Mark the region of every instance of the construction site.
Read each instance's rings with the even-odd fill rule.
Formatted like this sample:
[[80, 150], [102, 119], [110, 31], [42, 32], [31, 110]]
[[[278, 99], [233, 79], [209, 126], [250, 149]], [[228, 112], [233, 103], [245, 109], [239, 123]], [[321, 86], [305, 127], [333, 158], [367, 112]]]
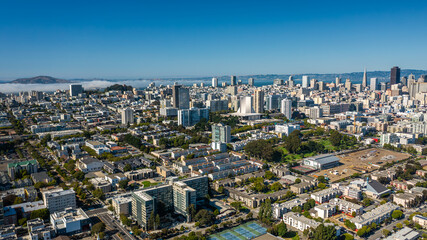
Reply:
[[404, 153], [396, 152], [380, 148], [372, 148], [359, 151], [353, 152], [347, 154], [337, 155], [340, 159], [340, 165], [331, 169], [327, 169], [309, 174], [312, 176], [323, 176], [329, 178], [331, 182], [335, 182], [339, 181], [344, 178], [348, 177], [356, 173], [362, 173], [360, 174], [371, 172], [390, 162], [398, 162], [406, 159], [410, 157], [410, 154]]

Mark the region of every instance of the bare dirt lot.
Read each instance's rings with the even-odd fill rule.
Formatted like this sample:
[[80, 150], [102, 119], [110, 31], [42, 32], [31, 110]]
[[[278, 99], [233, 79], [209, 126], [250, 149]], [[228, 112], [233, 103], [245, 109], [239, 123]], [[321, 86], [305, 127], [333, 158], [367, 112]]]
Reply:
[[411, 155], [404, 153], [396, 152], [388, 150], [377, 148], [368, 149], [354, 152], [348, 154], [338, 155], [341, 165], [333, 168], [324, 170], [310, 174], [311, 175], [320, 176], [324, 176], [329, 178], [331, 182], [335, 182], [347, 177], [355, 173], [365, 173], [373, 171], [379, 168], [386, 163], [396, 161], [400, 161], [408, 158]]

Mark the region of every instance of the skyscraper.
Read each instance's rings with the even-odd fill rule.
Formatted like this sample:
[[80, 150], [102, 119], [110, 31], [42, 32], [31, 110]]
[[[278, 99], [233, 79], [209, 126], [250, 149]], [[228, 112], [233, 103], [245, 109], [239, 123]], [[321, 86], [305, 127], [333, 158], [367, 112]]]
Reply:
[[371, 91], [375, 91], [378, 90], [378, 82], [377, 78], [371, 78], [370, 81], [370, 89]]
[[253, 78], [249, 78], [248, 81], [248, 85], [250, 86], [254, 86], [254, 79]]
[[216, 78], [212, 78], [212, 87], [218, 87], [218, 79]]
[[304, 88], [308, 88], [309, 84], [309, 77], [307, 76], [302, 76], [302, 87]]
[[335, 85], [338, 86], [341, 82], [341, 78], [340, 77], [336, 77]]
[[365, 68], [363, 77], [362, 82], [362, 87], [363, 89], [367, 87], [367, 75], [366, 68]]
[[400, 83], [400, 68], [396, 66], [395, 65], [392, 69], [391, 67], [390, 83], [391, 85]]
[[231, 127], [222, 123], [220, 123], [212, 125], [212, 142], [218, 142], [227, 143], [231, 142]]
[[289, 76], [288, 83], [288, 87], [290, 87], [290, 88], [294, 87], [294, 81], [293, 76]]
[[83, 90], [82, 85], [78, 84], [71, 84], [70, 87], [70, 96], [77, 96], [82, 93], [83, 93]]
[[257, 88], [254, 92], [254, 109], [256, 113], [263, 113], [264, 111], [264, 92], [262, 90], [258, 89]]
[[122, 123], [123, 125], [127, 125], [129, 122], [129, 124], [133, 124], [134, 122], [133, 110], [130, 108], [126, 108], [122, 110], [122, 114], [121, 117]]
[[175, 84], [174, 86], [173, 84], [173, 106], [174, 108], [183, 109], [188, 109], [189, 107], [189, 100], [190, 102], [189, 93], [189, 89], [184, 87], [180, 85]]
[[237, 83], [236, 76], [231, 76], [231, 86], [233, 86], [237, 85]]
[[292, 101], [289, 99], [283, 99], [281, 102], [281, 112], [286, 118], [291, 119], [292, 117]]

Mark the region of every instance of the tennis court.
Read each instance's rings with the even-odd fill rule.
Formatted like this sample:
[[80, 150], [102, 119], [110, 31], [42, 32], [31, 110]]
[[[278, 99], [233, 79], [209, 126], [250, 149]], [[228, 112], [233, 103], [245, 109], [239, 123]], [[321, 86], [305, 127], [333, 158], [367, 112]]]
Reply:
[[234, 228], [217, 233], [209, 236], [208, 239], [211, 240], [241, 240], [252, 239], [262, 235], [266, 233], [266, 229], [255, 222], [249, 222], [244, 224], [243, 224]]

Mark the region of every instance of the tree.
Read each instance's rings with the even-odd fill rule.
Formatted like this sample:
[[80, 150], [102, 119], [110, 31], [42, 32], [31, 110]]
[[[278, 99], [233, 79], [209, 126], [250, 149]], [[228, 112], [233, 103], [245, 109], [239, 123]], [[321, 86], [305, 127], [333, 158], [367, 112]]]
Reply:
[[13, 204], [16, 205], [14, 204], [19, 204], [23, 202], [23, 201], [22, 197], [16, 197], [14, 200]]
[[224, 193], [224, 187], [223, 186], [219, 186], [217, 191], [219, 192], [217, 193], [222, 193], [220, 194]]
[[299, 130], [295, 130], [286, 138], [284, 138], [285, 146], [286, 149], [291, 153], [297, 153], [301, 146], [300, 132]]
[[344, 239], [345, 240], [354, 240], [354, 238], [351, 234], [347, 233], [345, 233], [344, 235], [343, 233]]
[[120, 214], [120, 219], [123, 224], [127, 226], [130, 226], [132, 222], [126, 215], [122, 214]]
[[314, 233], [314, 240], [335, 240], [337, 239], [336, 235], [336, 231], [335, 226], [325, 226], [324, 224], [320, 224], [316, 229]]
[[105, 196], [104, 195], [103, 191], [100, 189], [95, 189], [92, 193], [94, 197], [100, 199], [100, 200], [104, 199]]
[[403, 216], [403, 212], [399, 210], [395, 210], [391, 213], [393, 214], [391, 215], [393, 219], [399, 219]]
[[124, 180], [118, 182], [120, 183], [118, 183], [120, 188], [125, 189], [127, 188], [128, 184], [129, 181], [126, 179]]
[[352, 214], [353, 218], [354, 217], [357, 215], [355, 211], [353, 211]]
[[296, 184], [301, 183], [301, 179], [297, 178], [295, 181]]
[[44, 220], [45, 220], [49, 219], [50, 215], [49, 210], [45, 208], [46, 209], [43, 209], [35, 210], [31, 212], [30, 219], [33, 219], [40, 218]]
[[281, 190], [283, 188], [282, 184], [278, 183], [280, 182], [276, 182], [274, 183], [270, 186], [270, 188], [271, 190], [276, 192], [277, 191]]
[[330, 138], [329, 139], [333, 146], [339, 146], [341, 144], [342, 136], [339, 132], [335, 130], [331, 130]]
[[209, 226], [213, 224], [215, 220], [215, 218], [214, 214], [210, 211], [205, 209], [202, 209], [195, 215], [194, 219], [198, 222], [199, 222], [201, 226]]
[[403, 227], [402, 223], [397, 223], [396, 226], [398, 229], [404, 228]]
[[287, 232], [287, 228], [285, 223], [283, 222], [278, 223], [280, 224], [275, 225], [272, 227], [268, 229], [268, 232], [276, 236], [284, 237], [285, 236]]
[[189, 214], [191, 220], [189, 221], [193, 221], [193, 220], [196, 214], [196, 208], [194, 204], [190, 204], [187, 209], [187, 213]]
[[390, 231], [386, 229], [384, 229], [383, 228], [382, 233], [384, 236], [385, 237], [389, 236], [390, 235]]
[[22, 218], [18, 220], [18, 225], [22, 226], [26, 225], [27, 219], [28, 218]]
[[235, 201], [237, 202], [233, 202], [230, 204], [237, 212], [241, 212], [240, 211], [242, 208], [242, 204], [243, 203], [239, 202]]
[[130, 164], [126, 164], [124, 168], [123, 169], [124, 172], [131, 171], [132, 170], [132, 166]]
[[276, 177], [275, 174], [268, 170], [266, 172], [265, 170], [264, 178], [270, 180]]
[[265, 202], [261, 203], [260, 209], [258, 215], [258, 219], [265, 224], [270, 225], [272, 221], [272, 210], [271, 201], [270, 199], [266, 199]]
[[92, 226], [92, 230], [91, 231], [93, 235], [97, 234], [101, 232], [104, 232], [106, 227], [104, 223], [103, 222], [99, 222]]
[[154, 226], [155, 224], [154, 228], [155, 230], [158, 229], [159, 225], [160, 227], [160, 217], [158, 213], [155, 218], [155, 222]]

